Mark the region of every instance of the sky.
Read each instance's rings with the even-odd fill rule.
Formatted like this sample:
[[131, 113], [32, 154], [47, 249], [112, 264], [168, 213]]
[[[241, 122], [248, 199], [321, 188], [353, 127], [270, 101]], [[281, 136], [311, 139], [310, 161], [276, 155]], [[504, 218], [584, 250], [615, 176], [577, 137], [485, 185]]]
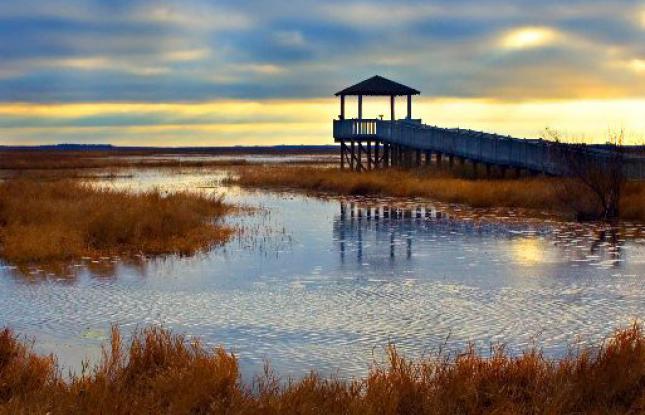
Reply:
[[[645, 1], [544, 0], [540, 1], [462, 0], [421, 1], [153, 0], [1, 0], [0, 5], [0, 144], [17, 145], [64, 143], [109, 143], [117, 145], [193, 146], [300, 144], [331, 144], [331, 121], [340, 111], [334, 92], [378, 73], [422, 91], [414, 100], [413, 115], [429, 124], [476, 129], [531, 138], [542, 136], [547, 127], [573, 138], [602, 143], [613, 131], [624, 130], [629, 143], [645, 143]], [[388, 98], [365, 98], [365, 118], [389, 113]], [[347, 99], [349, 117], [356, 115], [355, 100]], [[397, 112], [403, 117], [406, 103], [397, 101]]]

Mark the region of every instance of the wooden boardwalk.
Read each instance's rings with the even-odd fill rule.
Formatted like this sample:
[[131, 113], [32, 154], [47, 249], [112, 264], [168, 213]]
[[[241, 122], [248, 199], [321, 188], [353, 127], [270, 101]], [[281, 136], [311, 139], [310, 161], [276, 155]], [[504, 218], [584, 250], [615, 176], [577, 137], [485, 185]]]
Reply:
[[[520, 170], [551, 175], [560, 175], [565, 173], [565, 169], [554, 155], [555, 145], [565, 145], [543, 140], [521, 139], [465, 129], [451, 129], [426, 125], [414, 120], [389, 121], [377, 119], [334, 120], [333, 131], [335, 141], [341, 145], [341, 167], [346, 167], [356, 170], [366, 170], [383, 167], [413, 167], [432, 163], [439, 164], [446, 163], [451, 166], [455, 163], [463, 164], [467, 161], [476, 167], [480, 165], [488, 170], [495, 165], [502, 173], [509, 169]], [[627, 153], [622, 156], [625, 176], [630, 179], [645, 179], [645, 156]], [[599, 164], [611, 157], [611, 151], [601, 146], [586, 146], [585, 151], [598, 158]]]
[[[618, 153], [616, 147], [604, 145], [592, 145], [576, 146], [538, 139], [521, 139], [473, 130], [443, 128], [424, 124], [412, 118], [412, 96], [420, 95], [420, 91], [379, 76], [375, 76], [335, 93], [340, 99], [340, 114], [333, 124], [333, 135], [336, 143], [340, 143], [340, 166], [359, 171], [391, 166], [404, 167], [447, 163], [450, 167], [456, 162], [462, 164], [470, 162], [475, 170], [482, 165], [489, 175], [493, 166], [504, 176], [509, 168], [516, 172], [525, 171], [550, 175], [568, 175], [569, 166], [584, 160], [586, 168], [615, 170], [617, 159], [622, 167], [624, 177], [634, 180], [645, 180], [645, 147], [623, 146]], [[363, 118], [363, 96], [386, 96], [390, 98], [390, 120]], [[347, 96], [357, 96], [357, 119], [345, 119], [345, 100]], [[395, 113], [395, 97], [407, 97], [407, 114], [405, 119], [397, 119]]]

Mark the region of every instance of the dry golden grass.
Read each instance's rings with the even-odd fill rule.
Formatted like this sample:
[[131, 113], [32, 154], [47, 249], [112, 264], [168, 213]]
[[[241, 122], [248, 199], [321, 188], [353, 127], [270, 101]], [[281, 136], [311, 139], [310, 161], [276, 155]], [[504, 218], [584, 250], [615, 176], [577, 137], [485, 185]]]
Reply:
[[645, 410], [645, 335], [638, 325], [618, 332], [599, 348], [582, 350], [559, 360], [550, 360], [534, 349], [514, 358], [498, 347], [491, 358], [481, 357], [471, 348], [453, 357], [439, 356], [418, 361], [410, 361], [400, 356], [393, 347], [389, 348], [389, 364], [375, 365], [364, 379], [348, 380], [325, 378], [313, 373], [299, 380], [283, 382], [268, 372], [250, 384], [241, 379], [237, 359], [220, 348], [210, 350], [199, 343], [154, 327], [137, 332], [128, 347], [124, 347], [119, 331], [113, 330], [111, 343], [104, 349], [102, 361], [93, 369], [71, 377], [62, 377], [53, 358], [36, 355], [8, 329], [0, 333], [0, 413], [104, 414], [384, 414], [642, 414]]
[[[510, 207], [546, 210], [568, 217], [573, 217], [581, 210], [587, 209], [593, 202], [580, 186], [565, 186], [578, 191], [568, 191], [566, 195], [561, 192], [563, 178], [531, 177], [512, 179], [468, 179], [452, 176], [447, 171], [417, 170], [410, 171], [391, 169], [358, 173], [346, 170], [318, 168], [314, 167], [249, 167], [238, 168], [236, 176], [229, 179], [230, 183], [251, 187], [280, 188], [290, 188], [313, 192], [327, 192], [345, 195], [379, 195], [401, 197], [426, 197], [445, 202], [466, 204], [475, 207]], [[645, 220], [645, 183], [627, 183], [621, 203], [621, 218], [633, 220]]]
[[46, 263], [69, 260], [87, 256], [178, 253], [189, 254], [227, 239], [232, 231], [216, 223], [229, 209], [220, 199], [187, 193], [177, 193], [165, 195], [157, 191], [136, 194], [106, 189], [100, 189], [73, 181], [57, 181], [11, 180], [0, 183], [0, 256], [13, 264]]
[[[0, 151], [0, 170], [70, 170], [116, 168], [143, 168], [208, 167], [239, 165], [247, 164], [244, 159], [200, 159], [190, 154], [168, 154], [148, 152], [117, 152], [113, 153], [100, 151]], [[177, 157], [167, 157], [171, 155]]]

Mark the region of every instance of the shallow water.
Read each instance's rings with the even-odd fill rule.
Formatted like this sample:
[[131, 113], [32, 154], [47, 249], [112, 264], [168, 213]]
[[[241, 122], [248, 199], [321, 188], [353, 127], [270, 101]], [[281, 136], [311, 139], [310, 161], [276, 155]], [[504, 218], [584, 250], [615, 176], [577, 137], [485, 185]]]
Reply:
[[78, 368], [83, 357], [95, 360], [113, 322], [127, 330], [153, 322], [202, 339], [210, 345], [223, 345], [238, 355], [246, 375], [260, 371], [266, 358], [280, 374], [298, 376], [312, 369], [344, 376], [362, 376], [373, 359], [380, 360], [389, 341], [411, 358], [443, 348], [458, 349], [472, 341], [485, 352], [491, 343], [506, 342], [514, 353], [537, 343], [549, 356], [560, 356], [572, 346], [599, 341], [617, 328], [645, 316], [645, 241], [642, 228], [628, 225], [615, 232], [600, 226], [529, 220], [511, 211], [481, 211], [422, 201], [403, 201], [391, 199], [319, 199], [287, 193], [255, 192], [215, 185], [226, 172], [139, 170], [126, 177], [102, 181], [102, 185], [140, 190], [156, 187], [170, 191], [185, 189], [224, 194], [227, 201], [260, 209], [230, 219], [243, 232], [224, 246], [190, 258], [172, 257], [145, 259], [136, 263], [113, 258], [92, 258], [75, 265], [73, 276], [54, 276], [34, 268], [25, 275], [5, 263], [0, 270], [0, 323], [36, 339], [37, 351], [56, 353], [64, 367]]

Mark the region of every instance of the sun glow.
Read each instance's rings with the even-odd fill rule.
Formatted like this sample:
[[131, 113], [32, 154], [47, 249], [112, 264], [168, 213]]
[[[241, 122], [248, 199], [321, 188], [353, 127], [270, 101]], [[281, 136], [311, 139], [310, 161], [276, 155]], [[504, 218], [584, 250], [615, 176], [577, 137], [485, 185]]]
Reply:
[[633, 59], [628, 63], [628, 67], [635, 72], [640, 73], [645, 73], [645, 60], [641, 59]]
[[[335, 98], [322, 99], [266, 100], [226, 100], [186, 103], [155, 103], [147, 102], [115, 103], [0, 103], [0, 144], [45, 144], [61, 142], [89, 142], [128, 145], [205, 145], [274, 144], [323, 144], [332, 142], [331, 119], [338, 115], [338, 103]], [[623, 128], [627, 133], [626, 144], [642, 144], [645, 138], [645, 120], [642, 116], [645, 99], [594, 99], [519, 101], [499, 101], [490, 99], [432, 98], [420, 97], [413, 102], [413, 115], [430, 124], [448, 127], [461, 127], [512, 135], [517, 137], [538, 138], [547, 126], [570, 136], [598, 143], [606, 142], [607, 130]], [[388, 110], [389, 103], [387, 99], [370, 98], [364, 102], [364, 117], [375, 118]], [[347, 117], [356, 117], [356, 101], [347, 99]], [[398, 104], [396, 115], [403, 116], [404, 109]]]
[[524, 49], [540, 47], [552, 43], [557, 37], [557, 32], [551, 28], [545, 27], [524, 27], [522, 28], [514, 29], [504, 34], [501, 40], [501, 46], [505, 49], [515, 50], [516, 49]]
[[543, 244], [537, 239], [533, 238], [528, 238], [526, 239], [519, 239], [514, 242], [512, 248], [512, 258], [518, 263], [524, 265], [533, 265], [545, 262], [547, 259]]

